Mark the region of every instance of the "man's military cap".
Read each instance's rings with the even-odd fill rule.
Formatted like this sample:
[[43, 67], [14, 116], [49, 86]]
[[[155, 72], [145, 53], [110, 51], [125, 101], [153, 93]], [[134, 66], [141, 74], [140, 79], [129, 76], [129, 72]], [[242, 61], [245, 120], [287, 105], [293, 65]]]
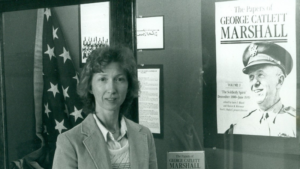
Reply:
[[284, 74], [287, 75], [291, 72], [293, 66], [293, 62], [292, 58], [290, 54], [287, 50], [280, 46], [272, 42], [252, 42], [245, 50], [243, 56], [243, 63], [245, 67], [243, 68], [243, 72], [248, 75], [249, 69], [249, 68], [255, 65], [261, 65], [265, 64], [279, 66], [277, 67], [281, 68]]

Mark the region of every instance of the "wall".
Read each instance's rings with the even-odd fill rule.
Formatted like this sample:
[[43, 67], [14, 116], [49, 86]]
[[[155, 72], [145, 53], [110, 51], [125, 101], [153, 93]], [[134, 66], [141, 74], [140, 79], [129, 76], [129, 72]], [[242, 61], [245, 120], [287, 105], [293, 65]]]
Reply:
[[[192, 141], [187, 138], [192, 137], [202, 139], [202, 116], [201, 112], [202, 107], [201, 74], [202, 67], [201, 66], [201, 45], [201, 1], [197, 0], [164, 0], [158, 1], [136, 0], [136, 16], [155, 16], [164, 15], [164, 49], [158, 50], [143, 50], [137, 52], [137, 59], [139, 64], [159, 64], [163, 65], [164, 95], [163, 128], [164, 134], [163, 138], [155, 138], [158, 160], [158, 165], [160, 169], [167, 169], [167, 152], [173, 151], [194, 150], [200, 150], [201, 146], [196, 140]], [[191, 126], [195, 128], [196, 134], [190, 135]]]
[[[164, 119], [164, 127], [165, 133], [164, 138], [156, 138], [155, 141], [157, 149], [159, 168], [165, 169], [167, 164], [166, 155], [168, 151], [191, 150], [182, 144], [173, 144], [174, 132], [170, 125], [171, 121], [176, 121], [176, 111], [187, 108], [183, 103], [189, 98], [185, 96], [194, 96], [189, 93], [190, 88], [195, 89], [196, 84], [192, 82], [189, 78], [193, 78], [193, 73], [198, 70], [204, 70], [203, 83], [205, 89], [209, 89], [208, 92], [199, 90], [214, 99], [215, 93], [209, 93], [215, 84], [215, 68], [214, 66], [215, 62], [214, 58], [215, 54], [214, 15], [214, 1], [202, 1], [202, 5], [199, 1], [188, 0], [186, 1], [168, 0], [158, 1], [136, 0], [136, 16], [151, 16], [164, 15], [165, 49], [161, 50], [144, 50], [137, 53], [138, 64], [162, 64], [164, 67]], [[226, 144], [238, 144], [238, 150], [231, 146], [227, 147], [218, 146], [205, 148], [207, 168], [212, 169], [220, 169], [224, 168], [237, 169], [298, 169], [300, 166], [300, 156], [296, 154], [285, 154], [284, 151], [280, 153], [256, 151], [250, 149], [259, 149], [259, 145], [255, 145], [253, 142], [259, 143], [253, 139], [249, 140], [244, 138]], [[189, 110], [194, 120], [195, 127], [202, 142], [203, 134], [203, 128], [202, 123], [203, 119], [202, 102], [205, 104], [211, 102], [208, 100], [204, 100], [200, 97], [197, 101], [200, 106]], [[229, 140], [225, 137], [214, 141], [224, 145]], [[214, 111], [208, 111], [207, 114], [214, 114]], [[270, 145], [270, 148], [276, 146], [281, 145]], [[179, 139], [186, 137], [182, 135]], [[197, 148], [192, 148], [192, 150], [197, 150]], [[214, 122], [209, 125], [215, 125]], [[200, 84], [198, 87], [203, 88]]]
[[4, 13], [4, 62], [6, 97], [7, 134], [8, 146], [8, 161], [15, 160], [30, 152], [35, 149], [35, 145], [33, 143], [38, 141], [34, 139], [35, 132], [35, 128], [33, 102], [33, 61], [35, 33], [36, 19], [36, 10], [28, 10], [28, 11]]

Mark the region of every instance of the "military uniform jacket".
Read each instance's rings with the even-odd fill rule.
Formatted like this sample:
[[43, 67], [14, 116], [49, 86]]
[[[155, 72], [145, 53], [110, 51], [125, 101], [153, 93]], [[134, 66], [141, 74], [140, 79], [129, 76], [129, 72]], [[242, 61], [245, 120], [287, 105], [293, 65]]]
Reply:
[[[53, 167], [55, 169], [112, 169], [110, 158], [107, 146], [103, 136], [95, 121], [92, 115], [93, 114], [89, 114], [84, 121], [75, 127], [68, 131], [59, 135], [57, 141], [57, 145], [54, 158]], [[125, 118], [124, 117], [127, 129], [127, 134], [129, 145], [130, 161], [131, 169], [157, 169], [157, 162], [155, 145], [154, 141], [153, 136], [149, 129]]]
[[290, 137], [296, 137], [296, 110], [291, 107], [285, 107], [280, 101], [266, 111], [258, 109], [251, 112], [233, 126], [233, 134], [259, 135], [266, 136]]

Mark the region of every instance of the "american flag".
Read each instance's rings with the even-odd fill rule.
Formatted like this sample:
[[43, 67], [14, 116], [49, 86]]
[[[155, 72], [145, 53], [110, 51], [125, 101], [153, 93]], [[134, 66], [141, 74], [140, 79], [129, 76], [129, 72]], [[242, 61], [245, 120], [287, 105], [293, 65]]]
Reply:
[[43, 121], [43, 135], [46, 143], [54, 145], [58, 135], [70, 129], [84, 120], [83, 105], [79, 97], [76, 92], [77, 85], [79, 81], [79, 77], [75, 70], [70, 54], [69, 50], [63, 37], [62, 30], [58, 23], [58, 20], [51, 9], [44, 9], [43, 34], [43, 43], [42, 47], [43, 59], [43, 97], [42, 101], [43, 113], [42, 117]]

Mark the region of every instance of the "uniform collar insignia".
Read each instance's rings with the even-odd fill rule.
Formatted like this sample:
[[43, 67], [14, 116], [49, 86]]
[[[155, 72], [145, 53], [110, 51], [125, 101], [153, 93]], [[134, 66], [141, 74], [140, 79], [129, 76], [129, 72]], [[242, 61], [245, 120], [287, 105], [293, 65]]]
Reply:
[[257, 47], [257, 45], [251, 44], [249, 48], [250, 56], [252, 57], [256, 56], [258, 51], [257, 50], [258, 45]]

